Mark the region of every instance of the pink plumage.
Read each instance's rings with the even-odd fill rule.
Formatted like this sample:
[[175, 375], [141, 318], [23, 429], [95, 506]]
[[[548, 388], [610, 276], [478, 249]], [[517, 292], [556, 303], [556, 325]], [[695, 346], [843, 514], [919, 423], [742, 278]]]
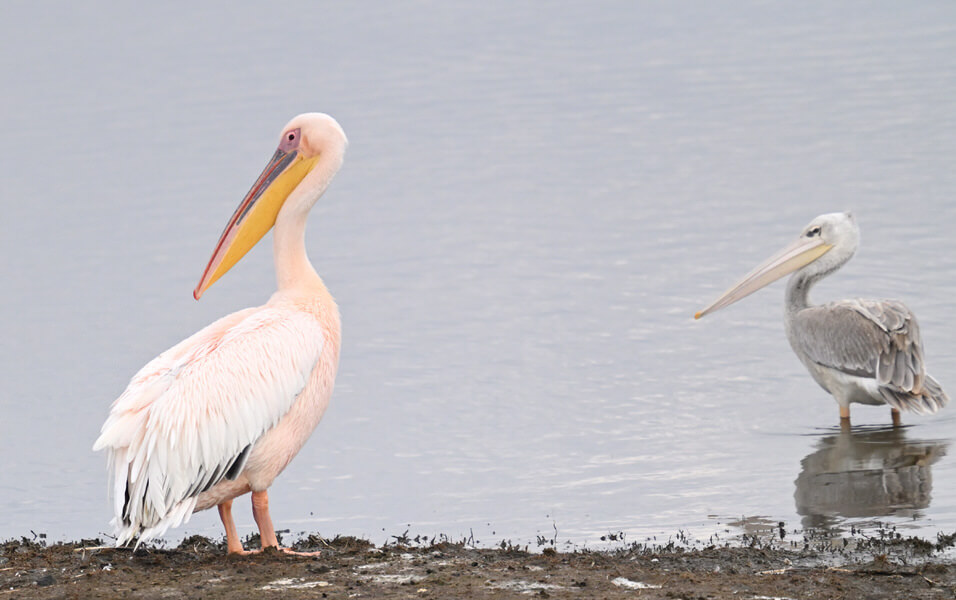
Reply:
[[[158, 356], [141, 369], [113, 405], [93, 450], [108, 449], [117, 545], [147, 540], [187, 521], [194, 511], [219, 506], [230, 552], [243, 552], [231, 516], [231, 499], [247, 492], [253, 492], [253, 509], [264, 547], [278, 545], [269, 515], [267, 489], [306, 442], [327, 408], [333, 387], [340, 346], [340, 319], [336, 304], [306, 256], [304, 242], [305, 221], [309, 211], [340, 167], [348, 140], [336, 122], [326, 115], [313, 113], [297, 116], [284, 128], [279, 151], [231, 219], [197, 289], [197, 297], [236, 261], [248, 248], [229, 255], [231, 243], [248, 229], [255, 230], [253, 245], [274, 222], [274, 252], [279, 289], [264, 306], [239, 311], [217, 321]], [[284, 199], [268, 192], [271, 185], [282, 190], [296, 184]], [[276, 203], [273, 217], [267, 207], [257, 211], [257, 202]]]

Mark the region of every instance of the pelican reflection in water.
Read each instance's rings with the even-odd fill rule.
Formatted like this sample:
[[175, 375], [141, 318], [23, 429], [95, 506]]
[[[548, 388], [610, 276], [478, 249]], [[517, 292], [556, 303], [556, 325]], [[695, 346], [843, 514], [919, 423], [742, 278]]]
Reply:
[[916, 318], [906, 306], [895, 300], [843, 300], [821, 305], [811, 305], [808, 296], [811, 288], [817, 281], [839, 269], [853, 256], [859, 241], [859, 230], [851, 213], [832, 213], [819, 216], [808, 225], [794, 242], [766, 260], [709, 306], [694, 316], [698, 318], [732, 304], [789, 273], [794, 273], [789, 281], [786, 294], [785, 327], [790, 345], [817, 383], [834, 397], [839, 406], [841, 421], [849, 424], [851, 403], [891, 406], [893, 425], [899, 425], [899, 411], [906, 410], [918, 413], [934, 413], [950, 400], [937, 381], [926, 372], [921, 338]]
[[844, 431], [820, 438], [816, 450], [801, 461], [801, 471], [795, 482], [796, 489], [794, 495], [797, 513], [803, 515], [803, 528], [832, 527], [839, 518], [879, 517], [893, 515], [906, 516], [929, 506], [932, 489], [931, 466], [946, 454], [947, 441], [906, 440], [905, 428], [884, 429], [863, 432]]

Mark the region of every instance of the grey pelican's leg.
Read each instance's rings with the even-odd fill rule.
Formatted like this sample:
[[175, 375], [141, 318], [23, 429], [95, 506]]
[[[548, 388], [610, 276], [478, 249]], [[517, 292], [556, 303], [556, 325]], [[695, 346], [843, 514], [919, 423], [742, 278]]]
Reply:
[[891, 414], [893, 427], [901, 427], [901, 418], [900, 411], [895, 408], [891, 408]]
[[850, 410], [848, 405], [846, 406], [840, 405], [840, 414], [841, 424], [845, 422], [845, 423], [849, 424], [850, 416]]
[[851, 432], [850, 411], [849, 404], [845, 405], [841, 404], [839, 405], [840, 417], [840, 428], [842, 432]]

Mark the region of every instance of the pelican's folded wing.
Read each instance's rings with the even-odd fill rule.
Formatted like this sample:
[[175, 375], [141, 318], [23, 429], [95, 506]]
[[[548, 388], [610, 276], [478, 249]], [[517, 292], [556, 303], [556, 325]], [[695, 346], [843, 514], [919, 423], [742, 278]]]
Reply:
[[793, 322], [793, 342], [796, 348], [818, 364], [860, 377], [873, 377], [878, 384], [906, 392], [920, 393], [926, 376], [919, 327], [914, 316], [905, 305], [897, 301], [877, 301], [856, 299], [832, 303], [799, 311]]
[[223, 318], [157, 357], [136, 374], [123, 394], [114, 403], [93, 450], [109, 448], [112, 494], [119, 545], [139, 535], [141, 540], [161, 534], [168, 528], [183, 523], [194, 509], [198, 495], [222, 480], [238, 476], [255, 442], [287, 413], [305, 385], [322, 352], [324, 337], [320, 325], [307, 314], [267, 307], [246, 310]]

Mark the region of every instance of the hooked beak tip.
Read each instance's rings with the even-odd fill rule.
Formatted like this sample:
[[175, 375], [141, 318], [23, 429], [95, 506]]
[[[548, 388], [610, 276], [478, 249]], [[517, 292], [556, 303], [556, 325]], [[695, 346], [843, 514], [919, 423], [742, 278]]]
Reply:
[[694, 318], [695, 320], [699, 320], [703, 315], [703, 312], [701, 311], [696, 313], [695, 312]]

